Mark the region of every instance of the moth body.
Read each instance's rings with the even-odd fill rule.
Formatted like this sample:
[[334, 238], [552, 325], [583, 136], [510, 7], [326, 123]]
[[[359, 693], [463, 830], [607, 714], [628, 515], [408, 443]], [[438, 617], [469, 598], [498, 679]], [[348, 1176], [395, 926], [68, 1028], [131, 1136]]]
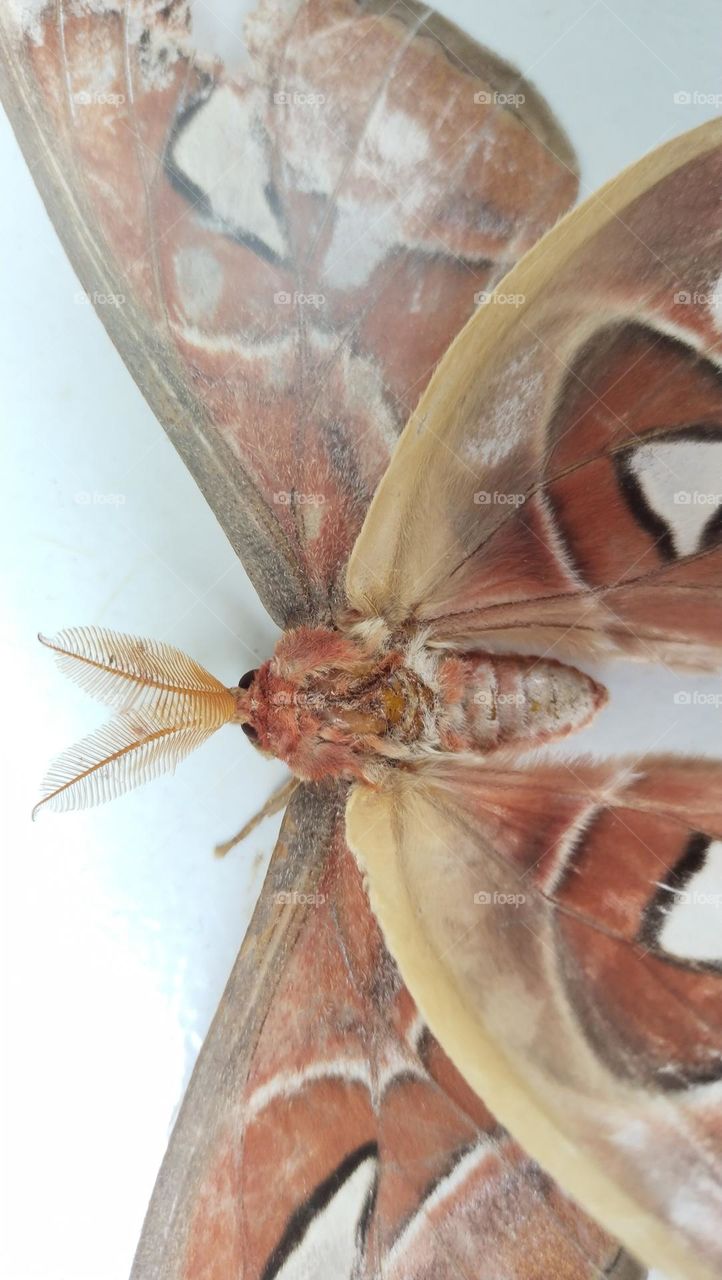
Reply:
[[411, 763], [435, 753], [488, 753], [501, 748], [523, 750], [582, 728], [606, 701], [606, 690], [584, 673], [566, 664], [531, 656], [478, 653], [449, 653], [426, 645], [421, 632], [405, 643], [376, 646], [328, 628], [302, 628], [284, 634], [272, 659], [242, 681], [237, 696], [236, 718], [260, 750], [286, 761], [296, 775], [311, 782], [335, 775], [377, 783], [391, 764]]

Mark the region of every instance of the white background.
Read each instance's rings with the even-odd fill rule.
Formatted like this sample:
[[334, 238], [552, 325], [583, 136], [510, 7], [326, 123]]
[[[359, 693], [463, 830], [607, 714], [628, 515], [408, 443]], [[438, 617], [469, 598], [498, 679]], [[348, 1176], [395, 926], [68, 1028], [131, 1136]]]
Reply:
[[[4, 890], [9, 1052], [6, 1098], [9, 1229], [6, 1280], [120, 1280], [125, 1277], [172, 1119], [237, 950], [273, 844], [277, 822], [268, 823], [222, 864], [212, 859], [212, 846], [240, 826], [284, 775], [283, 767], [260, 760], [237, 730], [225, 728], [174, 776], [89, 814], [43, 817], [33, 826], [28, 817], [49, 757], [98, 723], [104, 714], [62, 679], [34, 634], [90, 621], [171, 641], [194, 655], [229, 685], [270, 653], [276, 634], [219, 528], [146, 406], [89, 305], [85, 304], [4, 119], [0, 133], [1, 202], [0, 375], [4, 428], [2, 522], [8, 652], [3, 669]], [[529, 73], [563, 121], [581, 158], [584, 189], [588, 191], [656, 144], [719, 112], [715, 104], [675, 105], [675, 91], [718, 94], [722, 13], [716, 0], [614, 0], [550, 0], [461, 0], [440, 5], [446, 14]], [[585, 745], [628, 753], [649, 748], [718, 751], [722, 711], [710, 706], [678, 707], [672, 695], [693, 683], [669, 673], [624, 667], [602, 674], [616, 696]], [[204, 38], [236, 55], [239, 6], [216, 1], [198, 8]], [[710, 679], [697, 687], [719, 690]]]

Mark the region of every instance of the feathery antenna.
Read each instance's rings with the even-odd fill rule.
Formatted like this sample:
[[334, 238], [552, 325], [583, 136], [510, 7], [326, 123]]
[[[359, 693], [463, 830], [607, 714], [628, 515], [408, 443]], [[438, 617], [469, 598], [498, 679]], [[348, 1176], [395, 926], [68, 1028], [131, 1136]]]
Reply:
[[233, 719], [237, 712], [237, 697], [199, 664], [173, 646], [95, 627], [65, 629], [52, 638], [38, 637], [56, 655], [60, 669], [94, 697], [121, 712], [112, 721], [60, 755], [51, 765], [43, 784], [43, 795], [33, 811], [33, 817], [44, 807], [60, 811], [100, 804], [176, 767], [178, 763], [221, 726]]

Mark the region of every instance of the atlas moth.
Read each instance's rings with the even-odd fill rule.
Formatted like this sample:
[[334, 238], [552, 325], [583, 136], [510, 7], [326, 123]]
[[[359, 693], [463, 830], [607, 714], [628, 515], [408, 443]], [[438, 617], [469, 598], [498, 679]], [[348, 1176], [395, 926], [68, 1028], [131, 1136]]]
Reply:
[[544, 102], [506, 65], [426, 9], [342, 0], [264, 3], [246, 19], [246, 61], [236, 76], [192, 53], [183, 3], [17, 3], [1, 16], [4, 100], [72, 262], [88, 292], [124, 300], [102, 317], [147, 398], [195, 476], [284, 634], [272, 656], [230, 690], [173, 646], [86, 626], [48, 640], [68, 674], [116, 710], [116, 718], [53, 765], [41, 804], [61, 809], [105, 799], [172, 766], [228, 721], [291, 767], [290, 804], [257, 910], [177, 1123], [137, 1249], [135, 1280], [284, 1280], [638, 1276], [645, 1265], [697, 1280], [720, 1273], [720, 987], [718, 938], [683, 949], [679, 912], [721, 870], [722, 770], [712, 761], [663, 757], [595, 763], [527, 754], [585, 725], [605, 703], [605, 688], [577, 665], [620, 656], [716, 671], [722, 655], [722, 393], [719, 312], [722, 129], [717, 121], [667, 143], [553, 225], [577, 193], [574, 154]]

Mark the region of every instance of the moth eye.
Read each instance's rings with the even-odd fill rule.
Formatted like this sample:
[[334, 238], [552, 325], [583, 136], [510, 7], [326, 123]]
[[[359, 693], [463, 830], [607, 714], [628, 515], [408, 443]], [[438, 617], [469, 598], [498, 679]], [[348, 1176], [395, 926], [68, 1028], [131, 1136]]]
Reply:
[[238, 682], [238, 687], [243, 690], [247, 690], [253, 681], [257, 671], [257, 669], [252, 669], [244, 674]]
[[249, 724], [243, 723], [241, 726], [242, 730], [250, 741], [254, 742], [258, 740], [258, 734], [255, 728]]

